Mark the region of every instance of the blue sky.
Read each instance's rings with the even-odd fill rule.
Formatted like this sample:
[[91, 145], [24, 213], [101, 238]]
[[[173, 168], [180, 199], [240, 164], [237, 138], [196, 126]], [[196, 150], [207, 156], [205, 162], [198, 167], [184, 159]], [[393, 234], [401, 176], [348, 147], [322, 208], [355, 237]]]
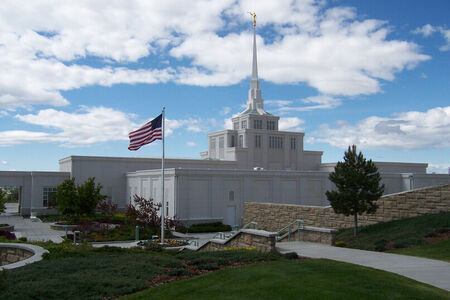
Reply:
[[126, 156], [160, 156], [161, 144], [157, 142], [133, 152], [128, 151], [127, 133], [158, 115], [165, 104], [167, 121], [166, 156], [199, 158], [199, 152], [207, 149], [206, 133], [230, 127], [229, 118], [242, 110], [247, 98], [251, 68], [251, 18], [246, 12], [256, 11], [259, 73], [266, 110], [281, 117], [280, 126], [283, 130], [305, 132], [305, 150], [324, 150], [323, 163], [341, 160], [347, 145], [355, 143], [366, 156], [376, 161], [430, 162], [429, 172], [446, 173], [450, 165], [450, 24], [449, 20], [450, 2], [445, 0], [336, 1], [191, 1], [171, 0], [167, 1], [36, 1], [3, 3], [0, 12], [0, 149], [0, 170], [58, 170], [58, 160], [71, 155]]

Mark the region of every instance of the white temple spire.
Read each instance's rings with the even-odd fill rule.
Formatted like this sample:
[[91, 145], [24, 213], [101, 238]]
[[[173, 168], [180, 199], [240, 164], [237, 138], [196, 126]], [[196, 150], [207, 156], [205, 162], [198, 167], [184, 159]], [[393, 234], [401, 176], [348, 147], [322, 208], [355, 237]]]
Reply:
[[248, 98], [247, 103], [247, 109], [241, 114], [255, 114], [264, 115], [269, 114], [264, 111], [263, 102], [261, 95], [260, 84], [258, 76], [257, 58], [256, 35], [256, 13], [249, 13], [253, 18], [253, 52], [252, 69], [252, 73]]
[[[253, 34], [253, 52], [252, 71], [252, 80], [258, 80], [258, 75], [257, 62], [257, 58], [256, 39], [256, 20], [254, 21]], [[256, 17], [256, 15], [253, 16]]]

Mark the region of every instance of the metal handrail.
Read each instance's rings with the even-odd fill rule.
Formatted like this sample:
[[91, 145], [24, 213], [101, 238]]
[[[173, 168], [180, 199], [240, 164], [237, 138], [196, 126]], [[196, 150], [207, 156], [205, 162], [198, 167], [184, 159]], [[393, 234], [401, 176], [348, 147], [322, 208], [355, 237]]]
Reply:
[[[296, 230], [298, 233], [298, 239], [300, 242], [300, 230], [304, 229], [304, 221], [299, 219], [297, 219], [288, 224], [278, 231], [279, 236], [276, 238], [277, 240], [278, 241], [288, 236], [288, 240], [290, 240], [291, 233], [294, 233]], [[292, 230], [292, 226], [295, 225], [297, 225], [297, 227]], [[282, 235], [279, 235], [284, 232], [287, 232]]]
[[247, 224], [242, 227], [242, 229], [246, 229], [251, 226], [255, 227], [252, 229], [258, 229], [258, 223], [256, 222], [251, 222]]
[[[235, 230], [228, 233], [229, 232], [219, 232], [214, 235], [212, 239], [221, 239], [225, 240], [235, 235], [239, 230]], [[256, 222], [250, 222], [242, 227], [241, 229], [246, 229], [250, 227], [254, 227], [251, 229], [258, 229], [258, 223]]]

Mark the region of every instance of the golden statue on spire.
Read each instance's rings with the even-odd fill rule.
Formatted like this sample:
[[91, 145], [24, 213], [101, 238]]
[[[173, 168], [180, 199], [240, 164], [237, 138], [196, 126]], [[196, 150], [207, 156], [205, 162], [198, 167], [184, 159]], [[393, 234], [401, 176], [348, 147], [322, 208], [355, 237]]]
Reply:
[[254, 13], [251, 12], [247, 12], [253, 17], [253, 26], [256, 27], [256, 13], [252, 12]]

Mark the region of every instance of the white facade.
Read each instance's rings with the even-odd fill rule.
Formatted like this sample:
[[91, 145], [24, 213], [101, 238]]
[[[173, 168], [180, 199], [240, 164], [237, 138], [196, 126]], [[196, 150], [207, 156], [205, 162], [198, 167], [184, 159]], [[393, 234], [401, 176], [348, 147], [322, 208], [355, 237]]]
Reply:
[[[303, 150], [304, 133], [279, 131], [278, 126], [279, 118], [265, 111], [258, 76], [255, 33], [254, 36], [252, 74], [246, 109], [236, 117], [232, 118], [233, 128], [208, 134], [208, 150], [200, 154], [202, 159], [165, 159], [165, 209], [169, 217], [175, 217], [187, 223], [207, 222], [218, 220], [230, 225], [242, 225], [243, 202], [247, 201], [322, 206], [329, 205], [324, 192], [333, 188], [333, 184], [328, 180], [329, 173], [333, 171], [336, 163], [321, 163], [322, 152]], [[161, 203], [161, 158], [96, 157], [92, 156], [70, 156], [59, 161], [60, 172], [0, 172], [0, 186], [20, 186], [20, 212], [25, 215], [34, 212], [42, 213], [47, 210], [45, 196], [64, 180], [74, 176], [76, 184], [82, 183], [92, 176], [103, 186], [102, 193], [107, 195], [109, 200], [123, 209], [132, 202], [133, 196], [138, 195]], [[386, 194], [450, 182], [450, 175], [426, 174], [427, 164], [417, 163], [405, 163], [375, 162], [382, 176]]]

